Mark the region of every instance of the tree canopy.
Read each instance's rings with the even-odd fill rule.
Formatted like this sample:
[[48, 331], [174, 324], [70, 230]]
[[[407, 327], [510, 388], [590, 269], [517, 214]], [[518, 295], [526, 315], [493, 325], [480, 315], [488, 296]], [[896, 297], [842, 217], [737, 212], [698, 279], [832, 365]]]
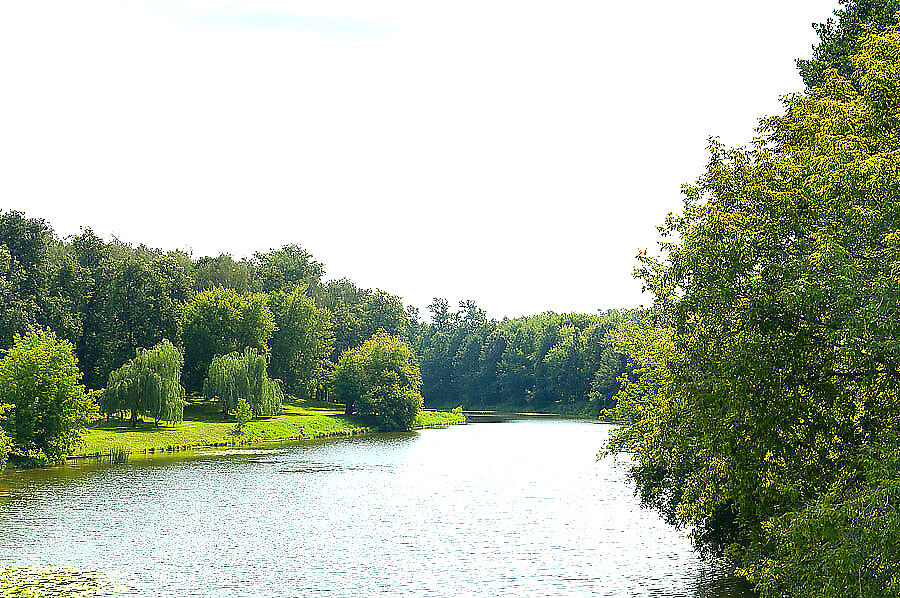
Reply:
[[414, 354], [402, 338], [379, 331], [359, 347], [346, 351], [337, 364], [334, 375], [335, 398], [346, 405], [346, 412], [372, 418], [383, 430], [402, 430], [411, 428], [416, 416], [423, 406], [421, 393], [422, 379]]
[[785, 114], [763, 120], [757, 141], [746, 147], [728, 149], [713, 141], [707, 170], [695, 184], [686, 188], [683, 212], [665, 221], [662, 260], [643, 254], [641, 273], [656, 299], [653, 326], [629, 330], [622, 340], [635, 360], [637, 376], [620, 391], [617, 414], [628, 423], [614, 434], [612, 448], [634, 453], [632, 473], [643, 502], [659, 509], [671, 522], [690, 527], [699, 548], [729, 558], [769, 596], [886, 596], [900, 593], [897, 541], [900, 420], [900, 332], [896, 315], [900, 309], [900, 224], [897, 98], [900, 94], [900, 29], [892, 26], [882, 33], [870, 31], [861, 39], [850, 79], [826, 70], [822, 84], [785, 100]]
[[58, 339], [55, 332], [33, 328], [24, 334], [15, 336], [13, 345], [0, 362], [0, 403], [11, 405], [10, 411], [3, 420], [8, 429], [16, 448], [39, 459], [59, 460], [76, 446], [86, 425], [97, 417], [97, 407], [81, 382], [82, 375], [78, 368], [71, 342]]
[[314, 398], [318, 390], [326, 385], [330, 364], [329, 359], [333, 351], [334, 339], [330, 314], [327, 309], [316, 306], [315, 301], [301, 290], [297, 288], [291, 291], [278, 291], [270, 294], [269, 303], [277, 327], [270, 342], [272, 375], [284, 382], [287, 391], [300, 398]]
[[261, 293], [242, 295], [233, 290], [220, 287], [198, 293], [194, 299], [184, 306], [185, 387], [193, 391], [200, 390], [213, 358], [250, 347], [265, 355], [268, 351], [268, 342], [277, 327], [268, 305], [268, 297]]

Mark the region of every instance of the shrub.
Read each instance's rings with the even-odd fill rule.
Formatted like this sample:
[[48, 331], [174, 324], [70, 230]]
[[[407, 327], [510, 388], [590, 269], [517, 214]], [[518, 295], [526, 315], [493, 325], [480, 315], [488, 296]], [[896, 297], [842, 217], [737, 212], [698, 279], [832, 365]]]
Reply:
[[242, 433], [246, 424], [252, 420], [253, 413], [249, 404], [245, 398], [239, 398], [235, 410], [236, 424], [234, 430], [237, 434]]

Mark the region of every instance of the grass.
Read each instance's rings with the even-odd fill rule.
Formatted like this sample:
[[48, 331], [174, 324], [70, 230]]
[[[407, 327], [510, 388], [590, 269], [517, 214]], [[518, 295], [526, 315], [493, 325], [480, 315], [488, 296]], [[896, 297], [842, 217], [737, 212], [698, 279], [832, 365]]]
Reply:
[[[84, 442], [76, 456], [80, 456], [177, 451], [200, 446], [218, 446], [280, 440], [306, 439], [357, 435], [376, 431], [359, 418], [343, 415], [343, 405], [311, 401], [293, 401], [285, 403], [282, 415], [255, 420], [246, 424], [242, 434], [234, 435], [235, 422], [232, 417], [223, 415], [215, 404], [204, 401], [193, 401], [185, 407], [184, 421], [172, 426], [142, 421], [133, 429], [128, 421], [112, 420], [89, 429], [84, 436]], [[416, 417], [415, 428], [442, 426], [464, 422], [463, 416], [447, 412], [423, 411]]]
[[416, 428], [423, 427], [423, 428], [449, 425], [461, 423], [465, 423], [465, 416], [450, 412], [442, 411], [426, 410], [420, 412], [417, 416], [414, 425]]

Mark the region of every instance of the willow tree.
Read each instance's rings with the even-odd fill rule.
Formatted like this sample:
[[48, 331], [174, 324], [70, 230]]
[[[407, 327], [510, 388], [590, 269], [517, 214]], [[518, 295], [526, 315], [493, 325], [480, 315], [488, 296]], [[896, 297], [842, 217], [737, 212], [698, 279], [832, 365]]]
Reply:
[[130, 409], [132, 426], [136, 426], [139, 414], [152, 417], [158, 426], [159, 421], [178, 422], [183, 420], [184, 390], [179, 382], [184, 361], [182, 353], [169, 341], [165, 339], [152, 348], [139, 351], [137, 356], [110, 374], [108, 383], [103, 395], [103, 409], [107, 414]]
[[219, 400], [225, 413], [232, 411], [236, 408], [239, 399], [243, 398], [247, 400], [255, 416], [269, 416], [277, 414], [281, 409], [283, 394], [279, 380], [269, 379], [265, 356], [254, 347], [247, 347], [243, 353], [235, 352], [215, 357], [209, 367], [206, 379], [203, 386], [203, 393], [206, 397]]

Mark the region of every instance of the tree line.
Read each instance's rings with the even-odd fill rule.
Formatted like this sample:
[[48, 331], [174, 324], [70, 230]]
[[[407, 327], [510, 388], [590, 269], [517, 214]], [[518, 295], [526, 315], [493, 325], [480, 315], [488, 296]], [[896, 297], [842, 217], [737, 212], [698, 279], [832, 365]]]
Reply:
[[[451, 311], [445, 299], [431, 304], [431, 322], [424, 322], [415, 308], [407, 308], [400, 298], [383, 291], [360, 288], [348, 279], [324, 281], [324, 265], [296, 244], [238, 259], [226, 254], [196, 258], [182, 251], [167, 251], [101, 238], [89, 229], [62, 240], [45, 221], [14, 211], [0, 211], [0, 352], [21, 346], [36, 368], [50, 350], [72, 356], [67, 366], [80, 374], [64, 391], [72, 396], [87, 393], [96, 412], [111, 416], [128, 416], [134, 426], [143, 416], [157, 422], [180, 422], [189, 395], [218, 401], [224, 414], [250, 411], [256, 417], [278, 414], [285, 396], [303, 399], [336, 399], [346, 405], [346, 412], [372, 418], [383, 427], [409, 427], [426, 397], [430, 406], [545, 410], [594, 413], [612, 404], [620, 376], [627, 368], [625, 356], [610, 345], [606, 336], [628, 314], [613, 311], [597, 315], [549, 313], [527, 318], [491, 320], [471, 301], [461, 303], [459, 311]], [[21, 418], [31, 412], [33, 423], [54, 404], [56, 418], [65, 408], [51, 400], [37, 410], [34, 398], [12, 390], [0, 393], [0, 417], [8, 436], [0, 437], [0, 447], [14, 444], [18, 453], [55, 460], [73, 448], [71, 441], [55, 445], [32, 434]], [[88, 410], [72, 420], [88, 421], [97, 414]]]
[[600, 314], [558, 314], [549, 312], [533, 316], [500, 320], [488, 319], [485, 311], [473, 301], [461, 301], [457, 310], [452, 311], [446, 299], [435, 299], [429, 307], [431, 321], [414, 329], [411, 340], [421, 359], [424, 394], [431, 405], [449, 408], [460, 404], [471, 409], [550, 412], [596, 416], [604, 409], [614, 406], [622, 375], [627, 376], [631, 367], [627, 355], [616, 345], [613, 333], [626, 320], [638, 317], [640, 312], [611, 310]]
[[784, 114], [761, 120], [756, 139], [744, 147], [728, 148], [712, 140], [708, 166], [696, 183], [685, 187], [683, 210], [664, 221], [661, 259], [642, 253], [640, 275], [654, 295], [654, 309], [641, 321], [631, 321], [614, 333], [636, 367], [620, 388], [616, 413], [625, 423], [614, 432], [609, 449], [633, 454], [631, 473], [642, 503], [659, 510], [669, 522], [689, 529], [699, 550], [726, 559], [766, 597], [876, 597], [900, 595], [900, 273], [900, 32], [897, 1], [844, 0], [834, 19], [815, 27], [821, 39], [811, 59], [798, 62], [807, 89], [784, 99]]

